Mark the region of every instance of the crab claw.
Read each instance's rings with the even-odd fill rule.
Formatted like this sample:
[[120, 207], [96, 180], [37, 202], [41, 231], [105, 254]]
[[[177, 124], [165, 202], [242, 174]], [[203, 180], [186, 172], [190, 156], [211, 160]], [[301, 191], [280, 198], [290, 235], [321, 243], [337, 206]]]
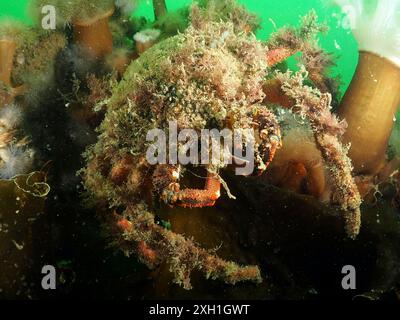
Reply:
[[179, 190], [175, 193], [170, 202], [170, 204], [182, 207], [191, 208], [196, 208], [211, 207], [215, 205], [216, 201], [220, 198], [221, 194], [220, 187], [221, 189], [221, 183], [219, 179], [216, 175], [212, 173], [208, 173], [204, 189], [185, 189]]

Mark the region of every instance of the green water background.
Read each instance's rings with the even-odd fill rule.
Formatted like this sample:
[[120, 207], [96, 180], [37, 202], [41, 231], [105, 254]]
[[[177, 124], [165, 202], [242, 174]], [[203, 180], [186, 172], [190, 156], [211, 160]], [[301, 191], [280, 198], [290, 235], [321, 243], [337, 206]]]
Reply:
[[[342, 84], [341, 91], [344, 92], [350, 82], [356, 66], [358, 58], [357, 44], [350, 32], [342, 27], [343, 16], [340, 12], [339, 8], [333, 4], [332, 0], [303, 0], [299, 1], [293, 0], [239, 0], [239, 2], [247, 6], [249, 10], [261, 16], [262, 20], [262, 29], [257, 33], [257, 37], [261, 40], [266, 40], [274, 30], [288, 24], [297, 25], [299, 21], [299, 17], [305, 15], [312, 9], [315, 9], [321, 21], [326, 22], [330, 29], [327, 35], [320, 38], [320, 43], [324, 49], [334, 54], [337, 58], [337, 67], [332, 69], [332, 75], [340, 75], [342, 79]], [[9, 1], [1, 0], [0, 7], [0, 17], [9, 16], [30, 23], [27, 7], [29, 0], [13, 0]], [[134, 15], [145, 16], [150, 19], [154, 19], [152, 4], [152, 0], [142, 0]], [[175, 10], [192, 2], [192, 0], [167, 0], [167, 5], [169, 10]]]

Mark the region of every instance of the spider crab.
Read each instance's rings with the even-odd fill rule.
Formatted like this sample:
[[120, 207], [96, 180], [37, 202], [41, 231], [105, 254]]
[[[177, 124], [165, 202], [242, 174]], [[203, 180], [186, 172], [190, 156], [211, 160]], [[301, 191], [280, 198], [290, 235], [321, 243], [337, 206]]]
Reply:
[[231, 22], [210, 22], [198, 26], [194, 24], [184, 33], [161, 42], [148, 50], [130, 65], [123, 79], [107, 102], [108, 110], [105, 119], [99, 128], [99, 138], [97, 143], [89, 148], [86, 153], [87, 166], [82, 172], [85, 186], [91, 199], [114, 209], [114, 214], [107, 214], [108, 227], [117, 237], [117, 243], [127, 254], [134, 253], [151, 269], [166, 260], [177, 283], [187, 289], [191, 288], [190, 277], [192, 270], [200, 270], [208, 278], [221, 280], [231, 284], [243, 281], [262, 282], [260, 269], [256, 266], [242, 266], [219, 258], [214, 252], [201, 248], [193, 241], [171, 231], [155, 222], [154, 203], [161, 200], [171, 206], [194, 207], [213, 206], [220, 196], [221, 184], [229, 192], [228, 187], [218, 173], [228, 166], [223, 162], [205, 166], [207, 176], [204, 189], [184, 189], [179, 182], [185, 176], [185, 166], [164, 164], [150, 165], [146, 159], [147, 142], [146, 135], [149, 130], [156, 128], [167, 130], [168, 122], [174, 120], [178, 123], [178, 131], [189, 127], [199, 132], [204, 129], [253, 129], [255, 134], [255, 162], [256, 174], [261, 174], [273, 159], [282, 142], [278, 120], [265, 103], [266, 96], [271, 98], [271, 103], [290, 102], [294, 111], [308, 118], [315, 132], [316, 142], [333, 174], [333, 180], [337, 186], [334, 200], [342, 205], [349, 235], [353, 237], [359, 232], [359, 197], [351, 175], [351, 169], [345, 150], [336, 137], [342, 132], [343, 126], [330, 114], [330, 95], [302, 85], [304, 73], [295, 74], [277, 74], [272, 84], [265, 86], [265, 80], [272, 66], [287, 57], [287, 48], [268, 49], [266, 45], [256, 40], [254, 35], [237, 31]]

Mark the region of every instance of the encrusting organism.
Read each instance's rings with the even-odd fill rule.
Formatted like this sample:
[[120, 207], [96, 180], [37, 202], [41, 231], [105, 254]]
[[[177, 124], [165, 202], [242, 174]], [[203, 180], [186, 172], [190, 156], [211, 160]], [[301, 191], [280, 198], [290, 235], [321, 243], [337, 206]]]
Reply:
[[340, 141], [346, 129], [346, 123], [340, 121], [331, 113], [332, 105], [331, 93], [321, 93], [318, 89], [304, 85], [304, 82], [308, 75], [304, 67], [294, 75], [289, 71], [286, 73], [277, 72], [275, 79], [268, 81], [264, 88], [266, 95], [265, 101], [285, 108], [289, 108], [294, 114], [298, 114], [303, 118], [307, 118], [313, 131], [316, 145], [319, 150], [324, 161], [330, 172], [330, 188], [332, 201], [341, 205], [345, 215], [346, 229], [349, 236], [355, 238], [359, 232], [361, 224], [361, 217], [360, 206], [362, 201], [356, 184], [353, 178], [351, 161], [347, 155], [348, 150]]
[[359, 45], [359, 61], [357, 69], [349, 88], [344, 97], [339, 110], [339, 116], [347, 121], [348, 127], [344, 135], [344, 143], [351, 143], [349, 154], [357, 174], [370, 175], [376, 175], [385, 165], [387, 148], [400, 101], [400, 45], [398, 40], [400, 36], [399, 14], [400, 6], [400, 0], [381, 0], [377, 1], [361, 0], [337, 0], [336, 2], [348, 13], [352, 13], [349, 17], [351, 27]]
[[[175, 280], [189, 288], [190, 269], [199, 269], [214, 278], [219, 276], [231, 284], [241, 280], [260, 281], [260, 273], [257, 267], [241, 267], [233, 263], [222, 260], [202, 249], [194, 249], [194, 243], [155, 226], [153, 213], [147, 220], [151, 221], [149, 233], [151, 237], [141, 234], [136, 227], [147, 205], [143, 201], [147, 184], [153, 196], [170, 204], [188, 207], [200, 207], [214, 204], [220, 194], [220, 178], [217, 172], [226, 165], [222, 162], [205, 168], [208, 174], [205, 190], [182, 189], [179, 184], [180, 176], [184, 172], [183, 168], [168, 165], [150, 166], [146, 160], [146, 133], [153, 128], [165, 128], [169, 121], [177, 120], [179, 127], [200, 130], [212, 123], [223, 129], [229, 120], [236, 129], [257, 127], [261, 135], [257, 148], [256, 165], [257, 170], [264, 170], [273, 156], [280, 143], [280, 135], [274, 115], [256, 104], [263, 100], [262, 81], [266, 73], [265, 49], [255, 38], [244, 35], [236, 36], [231, 24], [213, 24], [201, 31], [190, 27], [186, 33], [163, 41], [149, 49], [129, 67], [123, 81], [117, 86], [107, 106], [108, 110], [106, 117], [100, 128], [103, 132], [97, 144], [87, 152], [88, 166], [83, 173], [87, 189], [98, 200], [109, 201], [112, 205], [125, 206], [131, 215], [120, 219], [127, 219], [134, 229], [124, 229], [126, 239], [138, 244], [145, 242], [149, 250], [160, 251], [160, 258], [169, 262], [174, 273], [178, 276], [177, 267], [183, 268], [182, 262], [187, 264], [187, 271]], [[192, 260], [198, 256], [186, 253], [190, 247], [191, 252], [199, 252], [199, 261]], [[163, 238], [176, 246], [170, 247], [161, 243]], [[205, 52], [202, 57], [194, 54], [199, 50]], [[182, 255], [182, 260], [177, 262], [177, 255]], [[124, 129], [133, 125], [129, 130]]]
[[[117, 236], [117, 241], [128, 253], [135, 252], [147, 266], [154, 267], [164, 260], [168, 263], [177, 283], [189, 289], [191, 272], [196, 269], [201, 271], [208, 277], [234, 283], [244, 280], [261, 281], [260, 270], [256, 266], [243, 267], [216, 257], [214, 252], [198, 248], [195, 243], [160, 226], [155, 221], [154, 202], [163, 202], [168, 205], [188, 208], [213, 206], [220, 196], [222, 185], [230, 197], [229, 187], [220, 174], [228, 166], [223, 160], [200, 166], [206, 173], [205, 189], [185, 189], [181, 183], [187, 172], [185, 166], [177, 164], [149, 165], [146, 155], [150, 143], [145, 141], [149, 130], [158, 128], [167, 132], [171, 121], [176, 121], [178, 130], [193, 129], [198, 132], [204, 129], [231, 129], [243, 132], [247, 129], [254, 131], [254, 139], [246, 135], [242, 147], [255, 140], [254, 155], [255, 174], [259, 175], [265, 171], [282, 145], [281, 132], [277, 117], [266, 105], [265, 82], [268, 75], [280, 83], [281, 97], [286, 97], [293, 111], [308, 120], [313, 131], [316, 144], [330, 172], [334, 187], [332, 201], [340, 205], [344, 212], [347, 232], [352, 238], [358, 234], [360, 225], [360, 197], [351, 175], [351, 164], [346, 155], [347, 151], [337, 138], [344, 132], [344, 126], [331, 113], [331, 95], [303, 85], [307, 73], [303, 70], [297, 74], [285, 73], [269, 74], [271, 52], [266, 45], [256, 40], [254, 35], [246, 30], [237, 31], [238, 26], [229, 20], [203, 21], [204, 9], [194, 5], [192, 17], [193, 24], [183, 33], [160, 42], [146, 51], [130, 65], [121, 82], [114, 88], [112, 97], [107, 100], [107, 112], [104, 120], [98, 129], [98, 142], [85, 152], [87, 164], [82, 173], [89, 200], [95, 203], [110, 206], [116, 212], [105, 214], [105, 220], [110, 222]], [[185, 147], [182, 142], [177, 145], [177, 151]]]
[[[269, 78], [264, 84], [265, 99], [264, 103], [268, 104], [277, 105], [284, 108], [283, 113], [285, 117], [280, 120], [284, 126], [283, 134], [285, 143], [282, 149], [267, 176], [269, 182], [286, 189], [299, 193], [309, 194], [320, 200], [325, 201], [330, 199], [332, 190], [329, 172], [324, 164], [324, 158], [315, 142], [311, 125], [304, 120], [304, 113], [296, 121], [297, 113], [293, 107], [295, 100], [286, 94], [282, 89], [282, 83], [277, 76]], [[329, 67], [334, 65], [332, 56], [319, 48], [317, 34], [326, 32], [326, 27], [318, 23], [316, 13], [312, 11], [301, 19], [301, 25], [297, 28], [287, 26], [275, 32], [267, 42], [270, 49], [267, 54], [268, 64], [272, 67], [281, 63], [290, 57], [298, 53], [297, 59], [302, 67], [307, 71], [302, 74], [304, 81], [317, 89], [321, 94], [330, 93], [330, 100], [337, 100], [338, 79], [332, 79], [328, 74]], [[338, 121], [331, 116], [329, 106], [326, 110], [326, 118], [331, 117], [332, 124]], [[340, 126], [342, 133], [345, 125], [343, 122]], [[346, 171], [351, 171], [350, 165]], [[331, 101], [334, 106], [338, 103]], [[289, 123], [285, 127], [285, 124], [289, 119]]]
[[147, 49], [158, 41], [168, 38], [186, 30], [190, 23], [198, 28], [210, 21], [233, 21], [236, 32], [256, 32], [260, 27], [260, 19], [255, 15], [248, 12], [243, 5], [239, 5], [235, 0], [200, 0], [196, 6], [187, 6], [175, 11], [168, 12], [166, 7], [165, 0], [162, 1], [153, 1], [153, 8], [154, 6], [156, 20], [148, 25], [134, 36], [139, 54], [143, 53], [143, 49]]

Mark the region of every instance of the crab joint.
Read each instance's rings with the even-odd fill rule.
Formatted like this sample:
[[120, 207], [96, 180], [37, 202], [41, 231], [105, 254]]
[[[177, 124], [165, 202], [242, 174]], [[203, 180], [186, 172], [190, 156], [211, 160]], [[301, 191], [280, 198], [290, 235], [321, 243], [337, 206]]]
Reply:
[[122, 219], [117, 222], [118, 227], [123, 231], [132, 231], [132, 223], [126, 219]]
[[221, 194], [220, 190], [221, 188], [221, 183], [217, 175], [213, 173], [208, 173], [206, 180], [205, 188], [201, 190], [202, 189], [185, 189], [178, 192], [174, 196], [171, 204], [174, 204], [178, 206], [192, 208], [197, 208], [214, 206], [216, 201], [220, 198]]

